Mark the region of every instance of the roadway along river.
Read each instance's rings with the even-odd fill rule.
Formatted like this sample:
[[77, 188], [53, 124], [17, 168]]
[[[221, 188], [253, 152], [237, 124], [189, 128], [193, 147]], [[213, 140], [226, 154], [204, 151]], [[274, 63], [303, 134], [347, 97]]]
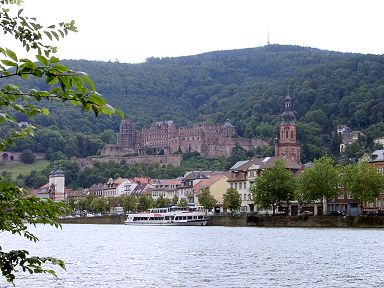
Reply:
[[[384, 266], [383, 254], [384, 248], [384, 229], [343, 229], [227, 227], [135, 227], [120, 225], [98, 225], [64, 224], [62, 231], [46, 226], [41, 226], [31, 229], [41, 240], [37, 243], [31, 243], [16, 236], [0, 233], [0, 244], [5, 251], [15, 248], [26, 248], [33, 254], [44, 256], [52, 256], [66, 260], [67, 272], [57, 268], [58, 280], [48, 275], [34, 276], [27, 274], [17, 274], [16, 287], [71, 287], [147, 287], [275, 287], [382, 287]], [[10, 287], [2, 277], [0, 281], [0, 287]]]

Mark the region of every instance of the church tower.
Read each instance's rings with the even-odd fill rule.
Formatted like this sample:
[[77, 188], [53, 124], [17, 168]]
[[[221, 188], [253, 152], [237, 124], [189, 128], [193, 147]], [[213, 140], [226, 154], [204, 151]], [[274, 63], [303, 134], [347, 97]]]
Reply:
[[301, 164], [300, 153], [300, 145], [296, 141], [296, 126], [294, 120], [294, 114], [291, 108], [291, 99], [288, 92], [288, 94], [285, 98], [285, 106], [284, 111], [281, 116], [282, 116], [282, 122], [280, 126], [280, 134], [279, 139], [276, 135], [275, 142], [275, 156], [285, 156], [289, 158], [299, 164]]

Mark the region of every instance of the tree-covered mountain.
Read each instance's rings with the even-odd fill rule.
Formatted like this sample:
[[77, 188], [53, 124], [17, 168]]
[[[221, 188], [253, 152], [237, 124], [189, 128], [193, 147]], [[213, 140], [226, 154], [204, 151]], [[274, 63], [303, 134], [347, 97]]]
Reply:
[[[135, 122], [137, 129], [148, 127], [152, 121], [174, 120], [179, 127], [190, 125], [197, 122], [220, 123], [228, 121], [235, 125], [238, 135], [245, 137], [260, 137], [272, 140], [276, 133], [284, 103], [284, 96], [289, 92], [296, 115], [298, 130], [298, 140], [302, 145], [303, 161], [309, 161], [327, 152], [337, 154], [338, 139], [333, 134], [338, 124], [346, 124], [355, 130], [364, 130], [368, 137], [360, 147], [369, 146], [373, 137], [384, 136], [383, 122], [384, 110], [384, 55], [370, 55], [335, 52], [296, 46], [267, 45], [263, 47], [226, 51], [218, 51], [192, 56], [169, 58], [148, 58], [145, 63], [131, 64], [78, 60], [69, 60], [63, 61], [68, 67], [88, 73], [94, 81], [97, 89], [109, 103], [125, 112], [126, 116]], [[59, 131], [65, 130], [86, 135], [98, 134], [109, 128], [117, 132], [119, 119], [104, 117], [97, 119], [79, 109], [70, 108], [55, 104], [48, 107], [55, 112], [48, 117], [38, 117], [33, 120], [35, 124]], [[29, 83], [29, 85], [45, 85], [42, 83]]]

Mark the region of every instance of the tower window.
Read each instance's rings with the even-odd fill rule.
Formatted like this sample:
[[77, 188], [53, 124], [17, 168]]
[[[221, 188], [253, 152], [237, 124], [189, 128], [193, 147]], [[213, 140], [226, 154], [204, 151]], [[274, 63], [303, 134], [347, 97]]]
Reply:
[[286, 138], [288, 138], [288, 131], [286, 131]]

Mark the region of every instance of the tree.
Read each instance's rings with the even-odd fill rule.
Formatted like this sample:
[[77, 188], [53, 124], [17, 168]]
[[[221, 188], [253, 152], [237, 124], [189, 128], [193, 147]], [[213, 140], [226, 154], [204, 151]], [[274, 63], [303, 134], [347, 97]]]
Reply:
[[183, 207], [187, 207], [188, 206], [188, 202], [186, 198], [183, 198], [179, 200], [178, 205], [178, 206]]
[[177, 195], [176, 195], [172, 198], [171, 203], [171, 204], [176, 205], [177, 204], [179, 199]]
[[92, 200], [96, 198], [97, 197], [93, 194], [89, 195], [85, 196], [87, 197], [83, 197], [79, 199], [77, 204], [79, 209], [79, 210], [84, 211], [90, 211], [92, 210], [91, 205]]
[[26, 177], [24, 182], [27, 187], [36, 188], [40, 187], [46, 183], [47, 183], [47, 176], [37, 172], [36, 170], [32, 170], [30, 175]]
[[[19, 58], [14, 51], [6, 47], [0, 47], [0, 108], [2, 112], [0, 116], [0, 124], [7, 127], [6, 133], [1, 133], [0, 144], [0, 151], [2, 151], [16, 139], [33, 134], [34, 126], [19, 127], [13, 113], [24, 114], [28, 118], [38, 115], [49, 115], [48, 109], [35, 104], [44, 100], [54, 100], [80, 106], [85, 111], [93, 110], [96, 116], [100, 114], [111, 115], [115, 113], [123, 117], [122, 112], [110, 106], [105, 101], [96, 91], [93, 82], [85, 73], [73, 71], [60, 63], [58, 58], [52, 55], [58, 49], [50, 44], [49, 40], [58, 40], [65, 37], [68, 33], [78, 31], [73, 20], [69, 23], [62, 22], [57, 25], [43, 26], [33, 17], [25, 17], [21, 8], [17, 13], [13, 13], [16, 6], [21, 4], [21, 0], [0, 0], [0, 26], [4, 34], [9, 34], [22, 44], [27, 51], [36, 51], [36, 59]], [[64, 203], [55, 203], [50, 200], [24, 196], [20, 188], [8, 183], [0, 182], [0, 231], [9, 231], [13, 234], [17, 233], [33, 241], [38, 241], [37, 237], [28, 231], [27, 223], [31, 224], [44, 223], [59, 227], [55, 220], [62, 214], [66, 214]], [[27, 250], [15, 250], [8, 252], [0, 251], [0, 267], [2, 274], [12, 284], [15, 278], [14, 271], [19, 267], [31, 273], [48, 273], [56, 275], [53, 270], [44, 268], [44, 263], [56, 264], [64, 268], [63, 261], [48, 257], [30, 256]], [[22, 83], [30, 78], [45, 80], [45, 84], [50, 87], [49, 91], [33, 89], [23, 90], [14, 84], [18, 79]]]
[[98, 213], [98, 212], [103, 213], [107, 210], [108, 206], [108, 201], [106, 198], [102, 197], [96, 197], [91, 201], [90, 206], [92, 211]]
[[133, 196], [124, 195], [122, 198], [122, 206], [124, 210], [124, 211], [128, 212], [135, 211], [138, 203], [137, 202], [137, 198]]
[[153, 199], [150, 197], [148, 197], [143, 195], [138, 198], [138, 203], [137, 210], [140, 211], [145, 211], [152, 207], [153, 207]]
[[112, 197], [107, 197], [107, 207], [110, 209], [114, 207], [116, 207], [120, 206], [120, 199], [122, 198], [118, 197], [116, 197], [110, 196]]
[[209, 188], [204, 188], [206, 189], [203, 189], [198, 198], [199, 203], [206, 209], [209, 210], [213, 209], [217, 202], [218, 202], [210, 192]]
[[170, 201], [162, 196], [160, 196], [160, 197], [156, 199], [156, 205], [155, 203], [156, 207], [160, 208], [163, 207], [164, 207], [169, 204]]
[[360, 162], [356, 164], [350, 164], [344, 167], [343, 172], [341, 178], [341, 182], [346, 190], [352, 193], [354, 199], [358, 200], [362, 204], [366, 202], [374, 201], [375, 198], [379, 197], [380, 194], [384, 192], [384, 176], [378, 173], [376, 168], [370, 164], [366, 162]]
[[20, 156], [22, 162], [28, 164], [32, 164], [35, 160], [36, 157], [35, 156], [31, 150], [27, 149], [23, 150], [21, 155]]
[[333, 165], [333, 161], [329, 156], [324, 156], [316, 161], [315, 159], [313, 166], [308, 168], [305, 168], [301, 176], [298, 181], [298, 187], [296, 197], [300, 202], [306, 203], [311, 201], [331, 198], [338, 194], [339, 190], [339, 169]]
[[239, 209], [241, 206], [241, 199], [240, 195], [236, 189], [232, 188], [228, 188], [226, 192], [223, 196], [223, 205], [225, 209], [230, 209], [231, 211], [235, 211]]
[[262, 172], [260, 176], [256, 178], [255, 182], [251, 189], [253, 196], [254, 202], [262, 208], [268, 208], [272, 207], [273, 213], [275, 215], [276, 208], [285, 203], [289, 203], [293, 198], [294, 193], [296, 186], [296, 181], [292, 172], [287, 169], [284, 160], [279, 160], [271, 167]]

